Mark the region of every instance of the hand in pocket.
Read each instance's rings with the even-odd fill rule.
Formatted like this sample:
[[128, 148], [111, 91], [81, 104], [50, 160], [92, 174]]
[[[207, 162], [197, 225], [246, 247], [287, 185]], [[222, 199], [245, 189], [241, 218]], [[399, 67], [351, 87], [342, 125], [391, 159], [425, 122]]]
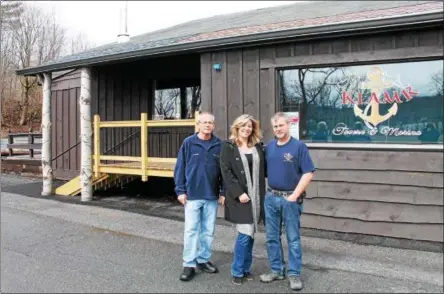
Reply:
[[239, 197], [239, 201], [242, 203], [246, 203], [250, 201], [250, 200], [249, 196], [245, 193], [244, 193], [240, 196]]
[[289, 202], [296, 202], [298, 201], [300, 197], [296, 197], [296, 195], [294, 194], [289, 195], [291, 196], [286, 196], [285, 199]]

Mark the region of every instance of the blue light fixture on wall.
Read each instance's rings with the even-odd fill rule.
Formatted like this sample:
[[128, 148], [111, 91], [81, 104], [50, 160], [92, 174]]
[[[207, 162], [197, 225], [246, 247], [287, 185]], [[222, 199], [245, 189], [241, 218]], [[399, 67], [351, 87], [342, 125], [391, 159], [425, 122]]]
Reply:
[[222, 71], [221, 70], [221, 64], [220, 64], [216, 63], [218, 64], [213, 64], [213, 69], [218, 72]]

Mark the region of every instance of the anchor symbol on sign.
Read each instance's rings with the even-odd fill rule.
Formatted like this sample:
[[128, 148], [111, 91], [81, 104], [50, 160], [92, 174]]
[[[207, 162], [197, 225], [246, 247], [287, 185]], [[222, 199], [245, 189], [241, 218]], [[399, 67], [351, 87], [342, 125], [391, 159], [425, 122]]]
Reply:
[[[360, 109], [355, 103], [354, 108], [354, 112], [355, 116], [360, 117], [366, 124], [371, 129], [375, 128], [378, 124], [387, 120], [396, 114], [398, 110], [398, 106], [396, 102], [392, 105], [386, 114], [381, 115], [379, 111], [379, 103], [372, 98], [370, 102], [364, 110]], [[368, 83], [363, 83], [363, 87], [371, 90], [373, 94], [371, 95], [376, 95], [376, 99], [384, 89], [391, 86], [391, 83], [383, 80], [381, 68], [377, 67], [373, 67], [367, 74], [369, 81]], [[370, 108], [371, 110], [370, 114], [368, 114]]]

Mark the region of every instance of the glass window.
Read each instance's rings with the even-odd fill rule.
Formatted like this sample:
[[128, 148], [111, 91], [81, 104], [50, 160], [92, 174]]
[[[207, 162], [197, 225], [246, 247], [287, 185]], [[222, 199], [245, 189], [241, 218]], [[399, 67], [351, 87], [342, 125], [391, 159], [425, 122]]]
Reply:
[[169, 89], [157, 90], [155, 91], [154, 114], [154, 119], [158, 118], [161, 119], [176, 119], [174, 118], [180, 119], [180, 103], [181, 99], [180, 94], [180, 88], [175, 88], [173, 89]]
[[339, 67], [278, 70], [280, 93], [279, 98], [280, 111], [287, 112], [296, 112], [299, 116], [299, 133], [300, 139], [310, 142], [343, 142], [376, 143], [443, 144], [443, 60], [431, 61], [370, 65]]
[[194, 87], [190, 87], [186, 88], [187, 98], [187, 109], [186, 118], [194, 118], [195, 116], [195, 112], [200, 110], [201, 100], [201, 95], [200, 86], [196, 86]]
[[177, 119], [194, 118], [194, 112], [200, 110], [201, 99], [200, 90], [200, 86], [194, 86], [196, 87], [176, 88], [156, 90], [155, 95], [153, 119]]

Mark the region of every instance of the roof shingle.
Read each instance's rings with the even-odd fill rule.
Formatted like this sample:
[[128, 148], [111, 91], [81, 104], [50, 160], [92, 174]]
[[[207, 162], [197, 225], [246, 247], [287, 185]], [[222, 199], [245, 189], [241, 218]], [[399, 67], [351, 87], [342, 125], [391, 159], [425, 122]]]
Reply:
[[113, 43], [102, 46], [80, 53], [59, 58], [40, 66], [59, 65], [77, 61], [86, 61], [94, 58], [121, 54], [156, 48], [189, 43], [250, 35], [267, 32], [280, 31], [309, 27], [330, 25], [348, 22], [357, 22], [372, 19], [379, 19], [440, 11], [444, 10], [442, 1], [310, 1], [293, 4], [224, 15], [220, 15], [208, 18], [192, 21], [172, 27], [133, 37], [126, 43]]
[[180, 42], [192, 42], [218, 38], [238, 36], [242, 35], [281, 30], [292, 29], [310, 26], [322, 25], [326, 25], [350, 21], [360, 21], [378, 18], [402, 16], [442, 9], [442, 2], [430, 2], [428, 3], [411, 5], [402, 7], [398, 7], [386, 9], [382, 9], [352, 13], [335, 15], [291, 21], [282, 22], [246, 27], [224, 30], [208, 33], [203, 33], [183, 40]]

